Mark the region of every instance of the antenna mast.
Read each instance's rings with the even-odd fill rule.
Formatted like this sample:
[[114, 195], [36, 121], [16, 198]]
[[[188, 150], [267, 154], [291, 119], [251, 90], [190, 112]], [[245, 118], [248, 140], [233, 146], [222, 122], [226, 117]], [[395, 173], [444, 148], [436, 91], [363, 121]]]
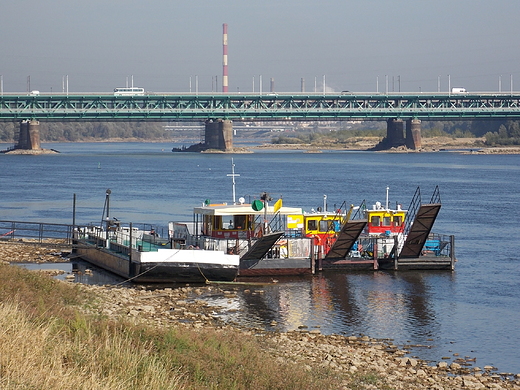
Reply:
[[236, 204], [236, 199], [235, 182], [235, 177], [239, 177], [241, 175], [239, 174], [235, 174], [235, 166], [233, 158], [232, 159], [232, 172], [231, 174], [227, 174], [228, 177], [232, 177], [232, 190], [233, 204]]

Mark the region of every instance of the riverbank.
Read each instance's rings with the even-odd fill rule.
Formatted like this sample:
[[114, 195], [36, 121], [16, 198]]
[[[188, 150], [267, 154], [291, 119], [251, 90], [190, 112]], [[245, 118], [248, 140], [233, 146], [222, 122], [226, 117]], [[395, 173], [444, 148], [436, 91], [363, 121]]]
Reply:
[[[204, 153], [254, 153], [255, 150], [301, 150], [311, 153], [319, 153], [326, 150], [361, 151], [370, 151], [381, 141], [381, 137], [354, 137], [343, 143], [314, 143], [274, 144], [265, 138], [236, 138], [234, 143], [239, 144], [244, 141], [253, 142], [258, 142], [257, 146], [243, 146], [235, 147], [232, 151], [226, 152], [215, 150], [208, 150]], [[409, 149], [404, 146], [378, 151], [384, 153], [410, 153], [433, 152], [455, 152], [465, 154], [520, 154], [520, 146], [486, 146], [483, 137], [473, 138], [431, 137], [433, 138], [422, 138], [422, 148], [415, 150]], [[124, 138], [112, 138], [104, 140], [94, 139], [77, 142], [90, 143], [120, 143], [124, 142], [143, 143], [185, 142], [188, 144], [193, 142], [192, 138], [186, 139], [177, 139], [167, 140], [163, 139], [155, 140], [145, 140], [134, 138], [122, 139]], [[54, 154], [60, 152], [52, 149], [44, 149], [37, 151], [29, 151], [19, 150], [7, 151], [7, 148], [3, 153], [12, 154]], [[7, 143], [5, 144], [10, 146], [13, 144]]]
[[[416, 150], [403, 146], [377, 151], [379, 153], [413, 153], [436, 152], [455, 152], [465, 154], [520, 154], [520, 146], [503, 146], [491, 147], [484, 145], [485, 138], [462, 138], [440, 137], [434, 137], [432, 138], [423, 138], [421, 148]], [[369, 151], [376, 147], [381, 140], [381, 137], [354, 137], [347, 143], [341, 145], [330, 143], [296, 144], [275, 144], [267, 143], [251, 148], [262, 150], [303, 150], [309, 153], [318, 153], [322, 151], [329, 150], [360, 151]]]
[[[427, 362], [408, 355], [406, 348], [399, 348], [389, 340], [376, 340], [364, 335], [322, 335], [319, 328], [309, 329], [303, 327], [293, 332], [279, 332], [254, 328], [247, 328], [226, 320], [224, 313], [234, 309], [227, 307], [225, 302], [233, 299], [238, 292], [233, 285], [211, 285], [148, 290], [138, 286], [127, 288], [112, 286], [96, 286], [73, 284], [56, 281], [58, 283], [73, 286], [84, 294], [95, 297], [95, 303], [77, 306], [88, 318], [104, 318], [120, 327], [127, 322], [151, 329], [162, 330], [173, 329], [183, 332], [211, 333], [216, 332], [234, 335], [238, 339], [254, 343], [265, 353], [267, 358], [285, 366], [298, 367], [307, 373], [329, 372], [329, 377], [336, 377], [340, 386], [323, 388], [366, 389], [448, 389], [471, 388], [520, 389], [520, 376], [509, 373], [501, 373], [493, 367], [476, 367], [470, 358], [454, 356], [439, 362]], [[60, 262], [64, 260], [55, 246], [26, 245], [1, 242], [0, 247], [3, 263], [28, 262]], [[263, 294], [262, 286], [251, 286], [247, 294]], [[207, 297], [218, 297], [223, 306], [215, 306], [208, 303]], [[277, 389], [289, 388], [280, 383]], [[246, 384], [239, 384], [238, 388], [247, 388]], [[274, 330], [277, 323], [271, 323]]]

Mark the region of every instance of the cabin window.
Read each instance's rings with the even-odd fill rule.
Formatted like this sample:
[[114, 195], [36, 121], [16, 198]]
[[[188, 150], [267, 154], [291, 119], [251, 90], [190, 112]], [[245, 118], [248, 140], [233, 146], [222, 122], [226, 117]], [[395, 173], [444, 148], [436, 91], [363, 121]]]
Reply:
[[321, 220], [319, 223], [319, 231], [322, 232], [327, 232], [329, 229], [329, 225], [328, 221], [324, 220]]
[[380, 217], [378, 216], [372, 216], [371, 219], [371, 225], [374, 226], [378, 226], [376, 227], [380, 226]]
[[391, 217], [384, 217], [383, 220], [383, 226], [391, 226]]
[[307, 229], [308, 231], [312, 231], [317, 230], [317, 221], [312, 219], [307, 221]]
[[222, 222], [222, 216], [214, 216], [214, 221], [213, 225], [216, 230], [222, 230], [223, 227]]
[[234, 216], [234, 229], [239, 230], [246, 230], [247, 227], [246, 222], [246, 215], [238, 215]]
[[400, 216], [394, 216], [393, 219], [394, 226], [401, 226], [402, 224], [402, 217]]

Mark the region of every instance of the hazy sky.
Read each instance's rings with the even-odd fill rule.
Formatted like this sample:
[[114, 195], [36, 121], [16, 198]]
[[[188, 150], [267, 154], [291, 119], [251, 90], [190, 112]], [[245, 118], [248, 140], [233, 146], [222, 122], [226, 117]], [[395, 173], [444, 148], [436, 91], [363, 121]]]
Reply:
[[373, 91], [379, 90], [420, 92], [437, 91], [439, 82], [441, 91], [447, 91], [449, 78], [452, 87], [460, 86], [472, 91], [506, 91], [510, 90], [512, 77], [514, 90], [520, 90], [520, 2], [516, 0], [248, 0], [125, 0], [2, 0], [0, 4], [0, 68], [4, 92], [26, 92], [28, 75], [31, 89], [43, 92], [61, 92], [63, 76], [68, 75], [70, 92], [111, 92], [114, 87], [123, 87], [133, 74], [134, 84], [153, 92], [185, 92], [189, 90], [191, 76], [193, 92], [198, 78], [198, 92], [210, 92], [216, 77], [220, 90], [222, 77], [222, 23], [228, 23], [229, 92], [249, 92], [258, 91], [260, 75], [263, 81], [262, 91], [268, 91], [273, 77], [276, 92], [300, 91], [301, 79], [305, 79], [305, 91], [312, 92], [316, 83], [321, 92], [324, 74], [328, 90]]

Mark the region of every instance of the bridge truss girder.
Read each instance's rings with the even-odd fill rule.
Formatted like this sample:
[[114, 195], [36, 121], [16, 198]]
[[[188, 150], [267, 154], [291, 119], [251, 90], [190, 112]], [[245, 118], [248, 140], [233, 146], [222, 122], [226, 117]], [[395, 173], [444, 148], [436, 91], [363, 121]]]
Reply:
[[457, 119], [465, 119], [520, 118], [520, 94], [391, 94], [330, 94], [320, 95], [298, 94], [238, 94], [234, 95], [214, 94], [174, 94], [130, 96], [96, 95], [70, 95], [54, 94], [33, 96], [4, 94], [0, 96], [0, 120], [21, 120], [25, 119], [52, 120], [200, 120], [211, 118], [219, 118], [249, 120], [319, 120], [370, 119], [385, 120], [391, 118], [415, 118], [424, 120]]

